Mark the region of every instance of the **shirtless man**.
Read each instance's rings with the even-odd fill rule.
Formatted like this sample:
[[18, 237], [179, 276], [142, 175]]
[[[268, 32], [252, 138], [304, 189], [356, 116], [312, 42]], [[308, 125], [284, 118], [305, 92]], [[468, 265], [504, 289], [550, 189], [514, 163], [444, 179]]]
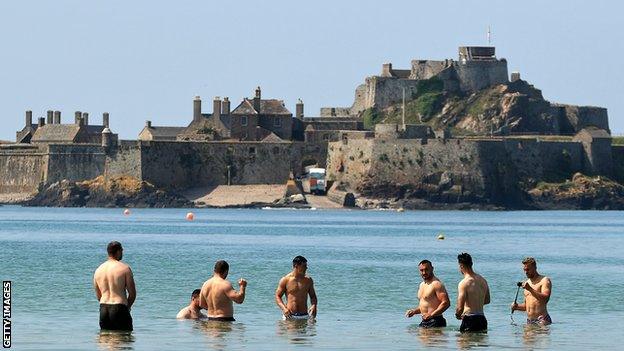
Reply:
[[198, 319], [207, 317], [201, 312], [201, 308], [199, 302], [200, 289], [196, 289], [192, 292], [190, 304], [186, 307], [180, 310], [176, 317], [178, 319]]
[[132, 272], [129, 266], [121, 261], [123, 254], [122, 244], [116, 241], [111, 241], [107, 247], [108, 259], [97, 268], [94, 274], [93, 283], [96, 296], [100, 304], [100, 315], [99, 322], [101, 329], [110, 330], [116, 330], [133, 331], [132, 318], [130, 314], [130, 310], [136, 298], [136, 290]]
[[229, 322], [236, 321], [233, 317], [234, 311], [232, 302], [239, 304], [244, 303], [247, 281], [241, 278], [238, 282], [239, 288], [238, 292], [234, 289], [231, 283], [226, 279], [229, 272], [229, 265], [226, 261], [220, 260], [215, 263], [213, 276], [203, 284], [199, 297], [199, 303], [200, 307], [207, 309], [207, 314], [208, 320], [216, 321]]
[[522, 285], [524, 291], [525, 303], [521, 304], [513, 303], [511, 307], [513, 310], [526, 311], [527, 315], [527, 324], [531, 324], [548, 325], [552, 323], [551, 317], [548, 315], [547, 306], [551, 293], [551, 281], [548, 277], [541, 275], [537, 272], [536, 261], [533, 257], [527, 257], [522, 262], [524, 271], [528, 279]]
[[421, 314], [422, 320], [419, 326], [425, 328], [442, 327], [446, 327], [446, 321], [442, 314], [447, 310], [450, 305], [449, 298], [444, 284], [434, 275], [432, 263], [428, 260], [424, 260], [419, 263], [419, 269], [423, 282], [419, 285], [418, 296], [419, 302], [418, 307], [406, 311], [406, 317], [410, 318], [417, 314]]
[[467, 253], [460, 253], [458, 257], [459, 268], [464, 277], [458, 285], [458, 297], [457, 306], [455, 314], [456, 318], [462, 320], [460, 328], [460, 332], [487, 332], [487, 321], [484, 314], [484, 305], [490, 304], [490, 294], [487, 282], [483, 277], [473, 271], [472, 266], [473, 264], [471, 256]]
[[[307, 260], [302, 256], [296, 256], [293, 260], [293, 270], [279, 281], [275, 296], [275, 300], [278, 306], [282, 310], [284, 320], [293, 319], [302, 319], [315, 318], [317, 314], [317, 297], [314, 288], [313, 281], [311, 277], [306, 276], [307, 264]], [[308, 310], [307, 304], [308, 296], [310, 297], [311, 306]], [[286, 294], [286, 304], [283, 303], [283, 294]]]

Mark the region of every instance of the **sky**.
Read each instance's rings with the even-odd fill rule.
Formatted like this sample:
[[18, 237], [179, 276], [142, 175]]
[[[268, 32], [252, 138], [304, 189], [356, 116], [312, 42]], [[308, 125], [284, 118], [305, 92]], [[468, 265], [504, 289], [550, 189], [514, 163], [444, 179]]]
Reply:
[[298, 97], [305, 102], [305, 116], [317, 117], [321, 106], [351, 106], [355, 88], [367, 76], [379, 74], [383, 62], [392, 62], [395, 69], [409, 69], [411, 59], [456, 59], [458, 45], [487, 45], [486, 34], [489, 25], [498, 58], [507, 58], [509, 71], [520, 71], [523, 78], [542, 90], [544, 97], [553, 102], [607, 107], [612, 133], [624, 135], [624, 70], [617, 66], [624, 53], [624, 31], [621, 27], [622, 3], [614, 1], [473, 1], [469, 0], [447, 1], [324, 1], [146, 1], [22, 0], [0, 2], [0, 140], [14, 140], [16, 131], [24, 126], [24, 110], [33, 110], [33, 119], [45, 115], [47, 110], [60, 110], [65, 124], [73, 121], [74, 111], [89, 112], [91, 124], [101, 124], [102, 112], [110, 112], [111, 129], [123, 139], [136, 139], [146, 120], [156, 125], [186, 126], [192, 118], [192, 102], [195, 95], [202, 96], [204, 113], [211, 113], [214, 96], [229, 97], [234, 108], [244, 97], [253, 97], [256, 86], [261, 86], [263, 98], [282, 99], [293, 113]]

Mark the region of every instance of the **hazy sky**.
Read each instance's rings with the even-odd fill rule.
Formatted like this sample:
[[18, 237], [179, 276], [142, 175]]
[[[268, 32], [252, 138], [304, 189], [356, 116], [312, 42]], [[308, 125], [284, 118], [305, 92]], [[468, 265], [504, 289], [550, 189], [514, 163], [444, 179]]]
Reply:
[[23, 127], [25, 110], [31, 109], [35, 119], [50, 109], [63, 111], [63, 122], [72, 121], [75, 110], [90, 112], [90, 122], [101, 124], [101, 112], [110, 112], [112, 130], [125, 139], [135, 139], [148, 118], [156, 125], [187, 125], [192, 116], [192, 99], [196, 95], [203, 97], [203, 113], [211, 113], [213, 96], [229, 96], [234, 108], [243, 97], [252, 96], [256, 86], [262, 86], [263, 97], [283, 99], [293, 113], [297, 97], [304, 99], [306, 116], [318, 116], [320, 106], [348, 106], [353, 102], [354, 89], [366, 76], [379, 73], [383, 62], [392, 62], [395, 68], [409, 68], [410, 60], [456, 58], [458, 45], [486, 45], [486, 29], [491, 24], [493, 45], [497, 46], [497, 56], [507, 58], [510, 72], [518, 69], [526, 80], [542, 90], [547, 99], [555, 102], [608, 107], [612, 132], [624, 133], [624, 95], [621, 89], [624, 73], [619, 66], [624, 52], [624, 31], [621, 27], [623, 6], [617, 1], [338, 1], [147, 1], [22, 0], [0, 2], [0, 139], [15, 140], [15, 131]]

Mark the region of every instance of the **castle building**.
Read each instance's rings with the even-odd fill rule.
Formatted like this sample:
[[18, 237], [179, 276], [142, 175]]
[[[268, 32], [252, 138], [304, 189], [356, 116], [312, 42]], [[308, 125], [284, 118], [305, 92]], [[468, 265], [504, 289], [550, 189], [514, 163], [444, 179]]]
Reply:
[[[75, 111], [75, 116], [74, 123], [66, 124], [61, 123], [61, 111], [47, 111], [47, 118], [40, 117], [37, 124], [32, 124], [32, 111], [26, 111], [25, 125], [22, 130], [16, 132], [16, 143], [47, 144], [53, 143], [58, 144], [74, 143], [77, 144], [101, 144], [104, 130], [109, 128], [109, 114], [104, 112], [101, 125], [95, 125], [89, 124], [89, 114], [86, 112]], [[116, 142], [118, 138], [117, 134], [111, 134], [108, 136], [112, 142]]]

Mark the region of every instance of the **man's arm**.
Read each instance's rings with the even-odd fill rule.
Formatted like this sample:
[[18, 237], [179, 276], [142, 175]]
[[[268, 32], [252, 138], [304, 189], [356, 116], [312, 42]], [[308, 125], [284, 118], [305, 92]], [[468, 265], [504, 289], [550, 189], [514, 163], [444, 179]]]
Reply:
[[240, 289], [238, 292], [234, 289], [230, 282], [229, 286], [230, 285], [229, 289], [226, 293], [229, 299], [238, 304], [242, 304], [243, 303], [245, 298], [246, 282], [242, 279], [239, 280]]
[[207, 285], [205, 282], [202, 286], [199, 297], [199, 303], [200, 307], [207, 310], [208, 306], [207, 302], [205, 298], [207, 295]]
[[450, 306], [450, 301], [446, 290], [444, 285], [440, 282], [441, 283], [434, 284], [435, 293], [438, 300], [441, 302], [435, 310], [429, 314], [423, 314], [423, 319], [427, 319], [434, 316], [442, 315], [444, 311], [446, 311]]
[[542, 292], [539, 292], [534, 289], [526, 282], [523, 284], [523, 288], [529, 292], [532, 295], [539, 301], [543, 303], [547, 303], [549, 300], [551, 293], [551, 289], [552, 287], [551, 282], [549, 278], [544, 278], [545, 280], [543, 287]]
[[101, 300], [102, 294], [100, 289], [97, 283], [96, 279], [96, 275], [94, 273], [93, 284], [95, 290], [95, 294], [98, 301], [98, 302]]
[[310, 279], [310, 288], [308, 292], [310, 299], [311, 305], [308, 311], [308, 313], [314, 317], [316, 317], [317, 313], [317, 296], [314, 287], [312, 278], [308, 278]]
[[188, 308], [184, 308], [177, 314], [176, 319], [186, 319], [190, 318], [190, 311]]
[[128, 308], [131, 308], [136, 299], [136, 289], [135, 282], [133, 276], [132, 270], [128, 266], [128, 271], [125, 275], [125, 281], [126, 287], [128, 294]]
[[461, 319], [463, 314], [464, 306], [466, 298], [465, 291], [465, 287], [463, 283], [464, 282], [460, 282], [458, 286], [458, 293], [457, 304], [456, 308], [455, 315], [457, 319]]
[[487, 281], [483, 280], [485, 281], [485, 285], [486, 289], [484, 300], [484, 305], [486, 305], [490, 303], [490, 292], [489, 287], [487, 283]]
[[412, 309], [408, 309], [405, 314], [406, 317], [409, 318], [413, 317], [413, 316], [421, 313], [420, 306], [421, 291], [423, 284], [422, 282], [419, 286], [419, 290], [418, 291], [417, 296], [419, 300], [419, 303], [417, 307]]
[[283, 302], [282, 298], [286, 291], [286, 286], [287, 278], [283, 277], [278, 284], [275, 295], [275, 299], [276, 303], [284, 315], [284, 316], [289, 317], [291, 313]]

